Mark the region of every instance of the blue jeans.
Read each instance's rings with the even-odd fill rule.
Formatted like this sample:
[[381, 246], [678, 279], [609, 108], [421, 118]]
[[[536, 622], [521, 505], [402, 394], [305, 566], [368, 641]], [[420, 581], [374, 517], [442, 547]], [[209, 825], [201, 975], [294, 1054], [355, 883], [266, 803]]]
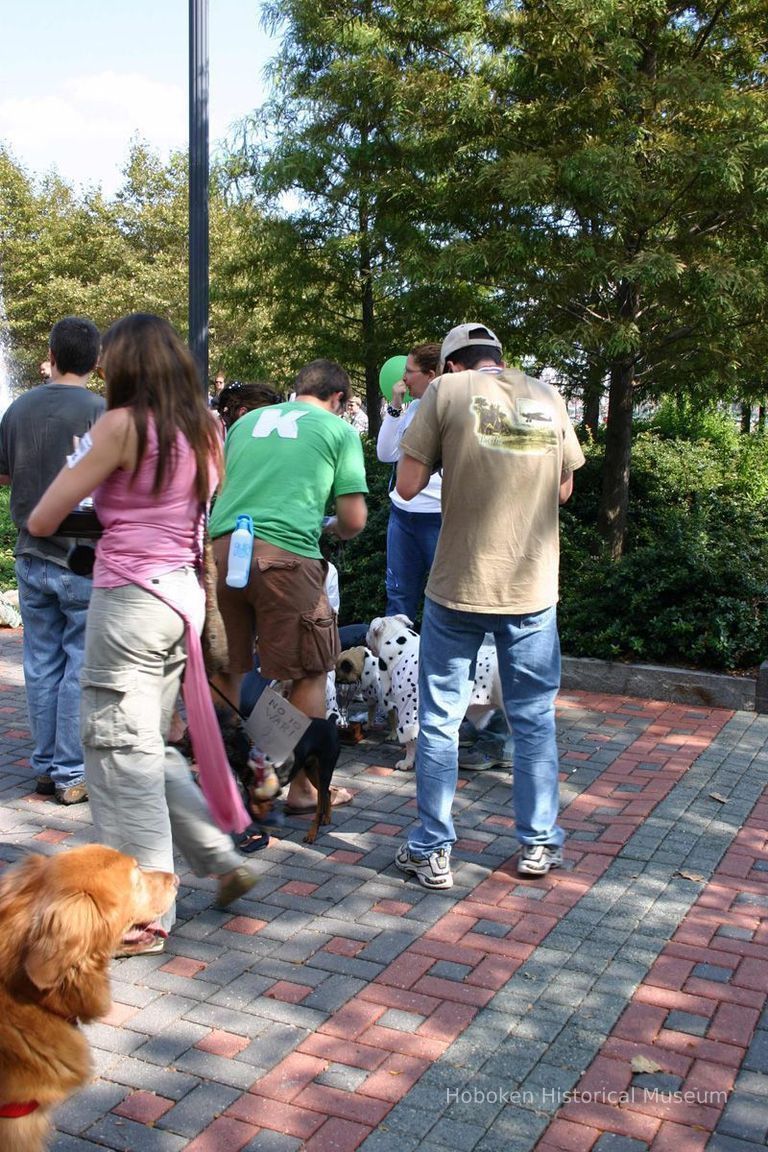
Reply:
[[66, 788], [84, 780], [83, 753], [79, 736], [80, 698], [80, 682], [85, 640], [85, 625], [92, 584], [89, 578], [78, 576], [54, 562], [25, 554], [18, 557], [15, 564], [19, 595], [19, 605], [23, 623], [23, 664], [30, 728], [34, 747], [30, 763], [37, 774], [49, 773], [56, 784]]
[[441, 513], [421, 513], [407, 512], [392, 504], [390, 510], [387, 533], [386, 578], [386, 590], [387, 594], [386, 615], [404, 614], [413, 622], [416, 618], [434, 556], [440, 531]]
[[469, 700], [477, 652], [486, 632], [492, 633], [496, 643], [504, 707], [514, 740], [513, 796], [517, 839], [523, 844], [563, 844], [564, 832], [557, 824], [559, 796], [558, 761], [555, 724], [555, 699], [560, 685], [560, 650], [555, 606], [523, 617], [455, 611], [426, 598], [420, 644], [419, 691], [419, 732], [415, 762], [419, 822], [408, 836], [409, 847], [415, 856], [426, 856], [442, 848], [449, 850], [456, 838], [451, 813], [457, 782], [458, 730]]

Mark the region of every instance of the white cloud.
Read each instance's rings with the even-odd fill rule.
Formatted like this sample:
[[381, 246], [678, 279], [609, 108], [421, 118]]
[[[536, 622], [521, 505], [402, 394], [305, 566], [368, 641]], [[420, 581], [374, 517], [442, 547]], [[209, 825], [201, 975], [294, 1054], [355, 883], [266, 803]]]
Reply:
[[120, 171], [125, 163], [132, 138], [138, 135], [164, 156], [170, 149], [187, 147], [188, 114], [186, 93], [180, 86], [152, 79], [138, 72], [101, 71], [52, 81], [48, 78], [38, 94], [27, 97], [11, 97], [0, 101], [0, 136], [28, 169], [39, 173], [55, 167], [64, 178], [80, 185], [100, 184], [108, 195], [120, 184]]

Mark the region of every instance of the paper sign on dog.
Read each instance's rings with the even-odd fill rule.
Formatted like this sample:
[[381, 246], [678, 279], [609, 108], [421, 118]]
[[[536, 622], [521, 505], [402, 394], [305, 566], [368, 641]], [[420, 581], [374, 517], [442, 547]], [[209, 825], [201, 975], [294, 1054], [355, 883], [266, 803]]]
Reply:
[[285, 761], [310, 724], [310, 718], [295, 707], [273, 689], [266, 687], [259, 698], [252, 712], [244, 724], [245, 729], [252, 742], [276, 764], [280, 764]]

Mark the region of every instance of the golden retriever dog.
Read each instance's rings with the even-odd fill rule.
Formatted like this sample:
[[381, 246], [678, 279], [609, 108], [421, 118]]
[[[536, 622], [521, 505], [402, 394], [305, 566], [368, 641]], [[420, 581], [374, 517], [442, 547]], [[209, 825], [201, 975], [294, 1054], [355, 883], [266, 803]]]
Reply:
[[0, 1148], [5, 1152], [43, 1152], [52, 1131], [49, 1112], [87, 1082], [93, 1072], [87, 1041], [77, 1025], [104, 1016], [110, 1006], [109, 964], [113, 952], [130, 928], [144, 927], [162, 915], [174, 901], [178, 880], [172, 873], [141, 871], [135, 859], [104, 845], [88, 845], [48, 857], [32, 855], [0, 874]]

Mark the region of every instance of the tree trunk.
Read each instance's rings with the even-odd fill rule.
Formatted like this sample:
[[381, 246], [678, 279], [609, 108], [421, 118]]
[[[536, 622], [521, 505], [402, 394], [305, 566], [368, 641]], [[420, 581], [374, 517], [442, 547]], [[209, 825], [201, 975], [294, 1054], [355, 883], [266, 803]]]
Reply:
[[766, 416], [766, 407], [764, 403], [760, 403], [758, 410], [758, 416], [757, 431], [762, 434], [765, 430]]
[[610, 375], [609, 408], [606, 435], [606, 447], [603, 468], [603, 480], [601, 504], [598, 515], [598, 529], [605, 540], [612, 560], [617, 560], [621, 557], [624, 545], [629, 498], [629, 487], [631, 452], [634, 382], [634, 364], [633, 360], [626, 359], [613, 364]]
[[[601, 504], [598, 513], [597, 526], [606, 543], [612, 560], [619, 560], [623, 552], [628, 512], [635, 371], [635, 358], [631, 352], [615, 359], [610, 367], [610, 383]], [[635, 284], [625, 281], [619, 285], [617, 296], [619, 317], [626, 326], [636, 321], [640, 305], [639, 291]]]
[[594, 439], [598, 433], [600, 412], [600, 403], [604, 390], [604, 373], [601, 365], [590, 365], [583, 391], [583, 402], [582, 427]]
[[581, 426], [594, 440], [600, 426], [600, 402], [606, 387], [606, 374], [601, 360], [597, 363], [591, 361], [587, 368], [583, 392], [581, 396]]
[[365, 378], [365, 388], [366, 408], [369, 424], [368, 432], [371, 437], [377, 437], [381, 422], [380, 401], [380, 392], [374, 342], [375, 319], [372, 283], [369, 276], [363, 283], [362, 302], [363, 351]]
[[372, 264], [370, 250], [369, 217], [366, 197], [361, 192], [359, 208], [359, 232], [360, 236], [359, 255], [359, 266], [361, 290], [361, 320], [363, 361], [364, 365], [366, 409], [369, 423], [369, 436], [376, 438], [381, 424], [380, 403], [380, 394], [376, 358], [375, 333], [375, 317]]
[[751, 431], [752, 403], [743, 401], [740, 406], [741, 410], [740, 429], [742, 434], [749, 435]]
[[600, 393], [590, 392], [585, 391], [583, 402], [582, 428], [594, 439], [596, 437], [599, 427]]

